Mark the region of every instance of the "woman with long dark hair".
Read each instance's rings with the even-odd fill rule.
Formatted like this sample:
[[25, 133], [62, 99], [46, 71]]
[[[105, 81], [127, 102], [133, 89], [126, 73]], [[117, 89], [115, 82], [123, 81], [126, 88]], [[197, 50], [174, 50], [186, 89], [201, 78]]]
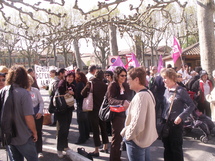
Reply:
[[[125, 109], [126, 110], [128, 108], [129, 104], [129, 102], [132, 98], [132, 93], [127, 82], [126, 81], [127, 76], [127, 72], [124, 68], [119, 66], [114, 71], [114, 81], [109, 84], [107, 92], [108, 101], [110, 105], [122, 105]], [[112, 121], [111, 120], [112, 126], [112, 138], [110, 156], [110, 161], [120, 161], [121, 152], [120, 150], [122, 139], [122, 135], [121, 137], [120, 133], [124, 127], [125, 120], [126, 116], [125, 111], [124, 112], [116, 113]]]
[[[56, 118], [58, 123], [57, 126], [57, 143], [58, 157], [61, 158], [63, 157], [62, 151], [65, 151], [69, 149], [68, 144], [68, 140], [69, 130], [72, 118], [72, 113], [74, 109], [74, 105], [71, 105], [70, 107], [69, 105], [65, 112], [56, 112]], [[67, 71], [66, 76], [65, 74], [65, 79], [60, 80], [59, 84], [58, 85], [58, 90], [60, 95], [70, 94], [71, 95], [74, 97], [75, 97], [75, 84], [74, 86], [75, 74], [71, 71]]]
[[99, 136], [101, 131], [101, 133], [103, 146], [103, 150], [104, 152], [108, 152], [108, 145], [107, 147], [108, 141], [108, 137], [106, 129], [106, 122], [99, 119], [98, 115], [103, 99], [105, 94], [107, 90], [107, 86], [104, 82], [103, 80], [104, 78], [104, 72], [101, 70], [97, 70], [95, 74], [95, 78], [92, 79], [90, 83], [89, 81], [83, 90], [82, 90], [81, 94], [85, 97], [86, 97], [91, 88], [92, 85], [93, 87], [93, 111], [89, 111], [88, 114], [89, 120], [91, 124], [93, 135], [94, 143], [95, 147], [95, 151], [90, 153], [90, 155], [95, 156], [99, 156], [99, 148], [101, 145], [100, 136]]
[[84, 97], [81, 94], [81, 92], [86, 85], [87, 81], [87, 79], [84, 73], [82, 72], [78, 72], [80, 73], [76, 73], [76, 94], [77, 112], [77, 118], [79, 133], [79, 137], [76, 143], [74, 144], [83, 144], [88, 140], [89, 136], [89, 132], [90, 130], [88, 118], [88, 113], [83, 111], [82, 108], [83, 101]]

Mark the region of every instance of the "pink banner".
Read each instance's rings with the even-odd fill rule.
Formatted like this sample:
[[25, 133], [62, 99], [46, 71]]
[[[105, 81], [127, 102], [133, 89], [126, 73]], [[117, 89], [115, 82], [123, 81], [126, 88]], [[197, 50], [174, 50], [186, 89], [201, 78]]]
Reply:
[[162, 56], [160, 55], [158, 63], [158, 68], [157, 69], [159, 73], [163, 67], [163, 63]]
[[135, 54], [133, 53], [131, 53], [131, 56], [127, 56], [126, 54], [128, 62], [125, 67], [126, 67], [127, 70], [129, 66], [137, 67], [141, 66], [140, 65], [137, 59], [136, 58]]
[[125, 67], [119, 55], [118, 57], [114, 63], [106, 70], [110, 71], [114, 71], [117, 66], [121, 66], [125, 68]]
[[172, 56], [174, 64], [180, 56], [182, 52], [182, 50], [178, 41], [176, 37], [174, 37], [173, 44], [173, 49], [172, 49], [173, 51]]

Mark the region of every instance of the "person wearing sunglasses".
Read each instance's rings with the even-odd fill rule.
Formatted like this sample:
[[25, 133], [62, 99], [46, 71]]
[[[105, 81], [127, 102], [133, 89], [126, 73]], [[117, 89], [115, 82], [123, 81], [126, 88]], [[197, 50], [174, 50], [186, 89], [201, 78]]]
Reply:
[[5, 85], [5, 74], [4, 73], [0, 73], [0, 89], [2, 89]]
[[[128, 108], [129, 104], [129, 102], [132, 98], [132, 92], [129, 88], [127, 81], [126, 83], [127, 76], [127, 72], [123, 67], [119, 66], [114, 70], [114, 81], [110, 83], [109, 87], [108, 85], [107, 96], [109, 104], [110, 105], [122, 105], [125, 109], [126, 110]], [[122, 139], [122, 135], [121, 137], [120, 133], [124, 127], [124, 126], [126, 115], [124, 110], [123, 112], [115, 113], [113, 120], [111, 120], [112, 126], [112, 137], [110, 155], [110, 161], [120, 161], [121, 152], [120, 150]]]
[[109, 85], [113, 80], [113, 72], [111, 71], [105, 71], [105, 80], [108, 82], [105, 84]]

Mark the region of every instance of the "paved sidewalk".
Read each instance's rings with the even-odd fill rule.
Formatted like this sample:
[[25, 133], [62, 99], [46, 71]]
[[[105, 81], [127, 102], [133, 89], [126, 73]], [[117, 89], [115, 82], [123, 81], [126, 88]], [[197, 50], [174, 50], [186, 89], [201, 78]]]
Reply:
[[[211, 154], [215, 153], [215, 138], [211, 139], [208, 144], [205, 144], [199, 141], [199, 134], [194, 130], [190, 135], [185, 137], [184, 140], [184, 153], [185, 161], [215, 161], [215, 157]], [[43, 148], [44, 158], [40, 159], [40, 161], [67, 161], [72, 160], [65, 154], [64, 158], [60, 159], [57, 157], [56, 150], [56, 127], [49, 126], [44, 124], [43, 129]], [[79, 145], [74, 144], [77, 140], [79, 135], [76, 117], [76, 112], [73, 112], [73, 117], [70, 129], [69, 138], [69, 147], [75, 152], [77, 152], [77, 148], [80, 147], [84, 147], [87, 152], [91, 152], [94, 150], [92, 134], [91, 133], [89, 140], [85, 143], [87, 144]], [[157, 139], [151, 147], [151, 155], [152, 161], [163, 161], [163, 151], [164, 149], [161, 141]], [[105, 161], [109, 160], [109, 154], [103, 153], [100, 152], [100, 157], [94, 158], [94, 161]], [[5, 150], [1, 149], [0, 150], [0, 161], [5, 161], [7, 160]], [[42, 95], [45, 101], [46, 102], [48, 101], [48, 98], [47, 91], [43, 90], [41, 90]], [[127, 156], [125, 151], [123, 151], [122, 154], [122, 161], [128, 161]], [[48, 104], [49, 103], [46, 103], [45, 104], [46, 108]], [[109, 141], [111, 141], [111, 137], [109, 137]]]

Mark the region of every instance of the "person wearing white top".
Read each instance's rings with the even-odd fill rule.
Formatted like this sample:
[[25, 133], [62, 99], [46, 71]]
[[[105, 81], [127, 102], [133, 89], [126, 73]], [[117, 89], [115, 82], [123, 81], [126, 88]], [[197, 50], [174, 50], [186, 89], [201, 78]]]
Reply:
[[128, 73], [128, 77], [127, 79], [130, 89], [135, 91], [136, 93], [129, 105], [128, 110], [128, 114], [126, 118], [125, 125], [125, 126], [121, 132], [121, 136], [123, 137], [126, 144], [127, 153], [129, 160], [130, 161], [150, 161], [150, 147], [153, 142], [158, 138], [156, 127], [155, 106], [155, 100], [153, 94], [146, 87], [145, 78], [146, 80], [146, 72], [141, 68], [132, 68]]
[[[212, 92], [206, 95], [206, 99], [209, 103], [210, 102], [211, 113], [211, 117], [212, 121], [215, 121], [215, 88], [211, 91]], [[215, 69], [212, 74], [214, 81], [215, 79]]]
[[34, 112], [34, 116], [36, 127], [38, 138], [38, 139], [35, 144], [36, 145], [36, 149], [38, 154], [38, 158], [43, 158], [42, 147], [43, 142], [42, 141], [42, 133], [43, 117], [43, 113], [44, 103], [41, 95], [38, 89], [34, 87], [31, 87], [34, 81], [31, 75], [28, 74], [29, 82], [30, 85], [28, 89], [27, 89], [29, 92], [31, 96], [33, 107]]
[[94, 74], [96, 73], [97, 67], [95, 65], [91, 65], [88, 69], [88, 73], [86, 75], [87, 80], [89, 81], [94, 78], [95, 78]]

